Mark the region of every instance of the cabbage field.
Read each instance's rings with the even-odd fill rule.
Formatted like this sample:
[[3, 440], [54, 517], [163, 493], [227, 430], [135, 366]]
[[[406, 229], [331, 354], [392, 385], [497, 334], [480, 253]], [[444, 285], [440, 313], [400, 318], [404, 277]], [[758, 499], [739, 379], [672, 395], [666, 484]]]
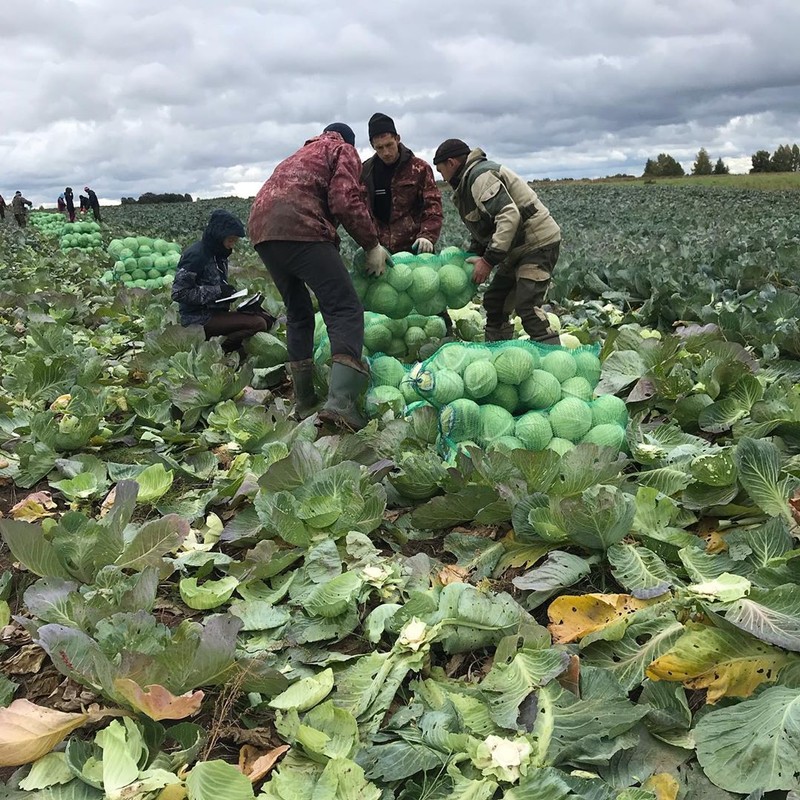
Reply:
[[[238, 199], [104, 209], [102, 227], [68, 228], [52, 213], [22, 231], [7, 221], [0, 231], [0, 798], [198, 800], [795, 800], [800, 796], [800, 206], [797, 193], [660, 185], [628, 186], [543, 185], [539, 191], [564, 231], [564, 243], [550, 298], [571, 350], [531, 353], [531, 345], [508, 345], [503, 357], [480, 342], [480, 316], [457, 273], [396, 279], [369, 312], [367, 345], [376, 376], [367, 399], [372, 421], [359, 433], [319, 438], [312, 420], [293, 421], [283, 325], [250, 341], [244, 361], [178, 322], [168, 291], [178, 249], [198, 238], [212, 208], [222, 206], [246, 219], [250, 203]], [[234, 285], [264, 292], [271, 312], [283, 309], [253, 248], [241, 241], [231, 260]], [[441, 248], [463, 249], [464, 230], [447, 200]], [[460, 306], [454, 317], [457, 342], [442, 345], [441, 298]], [[415, 304], [423, 281], [437, 298], [395, 320], [397, 296]], [[317, 331], [319, 380], [325, 380], [326, 336]], [[343, 254], [357, 261], [355, 246], [345, 238]]]

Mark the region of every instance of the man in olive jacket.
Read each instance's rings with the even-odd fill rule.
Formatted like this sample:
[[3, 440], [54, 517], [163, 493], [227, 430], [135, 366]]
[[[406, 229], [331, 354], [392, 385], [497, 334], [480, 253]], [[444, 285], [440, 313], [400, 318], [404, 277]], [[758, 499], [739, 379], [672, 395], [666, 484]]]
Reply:
[[485, 341], [499, 341], [513, 338], [514, 333], [509, 314], [515, 309], [531, 339], [550, 344], [559, 344], [558, 335], [551, 330], [542, 307], [559, 254], [561, 235], [559, 227], [537, 195], [523, 179], [507, 168], [489, 160], [480, 148], [471, 149], [461, 139], [448, 139], [440, 145], [434, 156], [434, 164], [442, 176], [453, 188], [453, 201], [472, 238], [470, 249], [479, 254], [474, 260], [473, 281], [479, 285], [495, 272], [483, 298], [487, 319]]

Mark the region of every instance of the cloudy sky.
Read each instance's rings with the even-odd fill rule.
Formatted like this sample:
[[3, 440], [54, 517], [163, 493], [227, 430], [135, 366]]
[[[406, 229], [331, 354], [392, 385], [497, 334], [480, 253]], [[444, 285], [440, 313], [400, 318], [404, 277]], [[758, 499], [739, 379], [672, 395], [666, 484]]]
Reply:
[[621, 172], [641, 174], [646, 159], [668, 151], [689, 169], [699, 148], [704, 145], [714, 160], [721, 155], [734, 171], [747, 171], [751, 153], [800, 140], [800, 0], [555, 0], [546, 4], [517, 0], [401, 0], [397, 2], [308, 0], [278, 3], [261, 0], [2, 0], [0, 31], [0, 192], [8, 199], [18, 187], [35, 203], [52, 202], [67, 183], [77, 189], [89, 183], [107, 202], [149, 191], [176, 191], [200, 197], [254, 194], [276, 164], [333, 119], [352, 125], [362, 156], [370, 155], [365, 122], [375, 110], [394, 116], [400, 136], [417, 154], [429, 159], [440, 140], [460, 137], [529, 178], [594, 177]]

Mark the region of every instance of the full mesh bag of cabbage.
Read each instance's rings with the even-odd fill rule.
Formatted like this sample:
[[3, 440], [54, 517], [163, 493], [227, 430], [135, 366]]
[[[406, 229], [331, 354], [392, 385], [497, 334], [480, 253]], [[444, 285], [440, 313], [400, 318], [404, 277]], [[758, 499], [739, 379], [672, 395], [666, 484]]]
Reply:
[[437, 315], [448, 309], [461, 309], [475, 297], [477, 287], [472, 281], [473, 265], [466, 260], [474, 254], [452, 247], [445, 247], [439, 254], [400, 252], [392, 255], [393, 265], [380, 277], [368, 276], [365, 271], [364, 250], [357, 250], [352, 260], [351, 275], [356, 291], [366, 310], [378, 313], [397, 320], [404, 319], [413, 313], [425, 316]]

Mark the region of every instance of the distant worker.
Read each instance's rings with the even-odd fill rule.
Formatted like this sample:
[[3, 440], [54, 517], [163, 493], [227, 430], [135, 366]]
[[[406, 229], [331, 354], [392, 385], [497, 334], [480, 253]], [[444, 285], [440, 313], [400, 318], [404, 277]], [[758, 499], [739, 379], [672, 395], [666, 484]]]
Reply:
[[71, 187], [66, 187], [64, 193], [67, 214], [70, 222], [75, 222], [75, 211], [73, 191]]
[[359, 407], [360, 397], [369, 382], [369, 369], [362, 359], [364, 332], [364, 310], [340, 254], [337, 227], [340, 223], [365, 251], [367, 273], [381, 276], [392, 259], [380, 242], [360, 182], [361, 166], [352, 129], [342, 122], [330, 123], [320, 135], [306, 141], [300, 149], [279, 164], [261, 188], [252, 205], [248, 226], [249, 238], [267, 268], [287, 308], [287, 346], [298, 416], [305, 418], [313, 414], [319, 404], [313, 382], [314, 310], [308, 288], [314, 292], [329, 335], [332, 357], [327, 400], [319, 413], [319, 421], [343, 429], [359, 430], [367, 423]]
[[225, 352], [241, 351], [242, 342], [256, 333], [269, 331], [275, 319], [263, 313], [247, 313], [231, 311], [228, 302], [217, 302], [234, 294], [234, 289], [228, 281], [229, 257], [240, 238], [245, 236], [244, 226], [238, 218], [226, 210], [216, 209], [211, 214], [201, 239], [184, 250], [176, 269], [176, 273], [171, 292], [172, 300], [178, 303], [181, 322], [183, 326], [202, 325], [207, 339], [216, 336], [225, 336], [222, 347]]
[[436, 149], [433, 162], [441, 176], [453, 186], [453, 201], [472, 238], [470, 249], [479, 254], [473, 261], [473, 280], [478, 286], [494, 275], [482, 299], [487, 318], [485, 341], [509, 340], [515, 335], [509, 316], [515, 309], [530, 339], [549, 344], [559, 344], [559, 336], [549, 328], [547, 317], [542, 308], [553, 270], [558, 260], [561, 238], [560, 229], [548, 210], [525, 180], [507, 168], [489, 160], [480, 148], [471, 149], [460, 139], [447, 139]]
[[101, 222], [100, 204], [97, 196], [95, 192], [87, 186], [83, 188], [87, 194], [88, 202], [96, 222]]
[[57, 203], [57, 210], [59, 214], [65, 214], [66, 210], [66, 205], [64, 193], [62, 193], [58, 196]]
[[5, 220], [5, 213], [6, 203], [1, 194], [0, 196], [0, 220]]
[[19, 227], [22, 228], [26, 227], [27, 223], [27, 212], [26, 205], [30, 208], [33, 206], [32, 202], [23, 197], [20, 190], [16, 191], [11, 203], [12, 212]]
[[90, 210], [89, 198], [82, 194], [79, 194], [79, 209], [81, 214], [84, 215]]

